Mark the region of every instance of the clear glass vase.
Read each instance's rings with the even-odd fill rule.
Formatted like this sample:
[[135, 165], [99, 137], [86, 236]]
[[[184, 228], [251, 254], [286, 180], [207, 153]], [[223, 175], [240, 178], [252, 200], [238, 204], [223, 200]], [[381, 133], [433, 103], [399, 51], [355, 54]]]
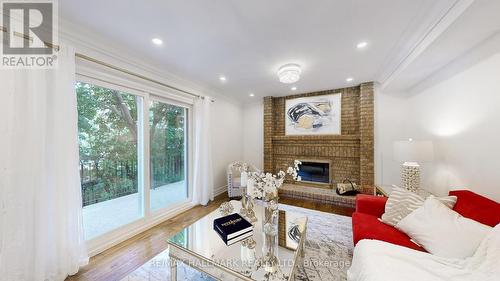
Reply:
[[[278, 247], [278, 233], [279, 213], [278, 209], [277, 198], [268, 201], [264, 201], [264, 211], [262, 220], [263, 228], [263, 233], [262, 233], [264, 240], [262, 251], [263, 252], [262, 265], [265, 271], [272, 276], [278, 276], [280, 272], [279, 272]], [[282, 280], [277, 278], [276, 280]]]
[[279, 267], [279, 261], [277, 257], [278, 253], [277, 235], [274, 235], [263, 233], [264, 240], [262, 252], [263, 252], [262, 265], [267, 273], [274, 273], [278, 271]]
[[242, 193], [241, 204], [241, 208], [239, 213], [244, 217], [246, 217], [247, 216], [248, 202], [247, 188], [246, 187], [242, 187]]

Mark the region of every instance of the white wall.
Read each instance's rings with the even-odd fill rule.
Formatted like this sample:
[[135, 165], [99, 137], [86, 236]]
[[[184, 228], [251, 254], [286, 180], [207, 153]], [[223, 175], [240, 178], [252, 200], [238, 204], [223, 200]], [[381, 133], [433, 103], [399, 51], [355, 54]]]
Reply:
[[241, 160], [243, 156], [242, 119], [242, 109], [240, 105], [220, 98], [218, 98], [212, 106], [211, 124], [212, 134], [212, 146], [215, 195], [225, 190], [227, 184], [226, 175], [226, 168], [229, 163], [237, 160]]
[[375, 153], [374, 157], [375, 163], [375, 183], [379, 185], [390, 185], [395, 184], [399, 185], [400, 181], [400, 164], [393, 160], [393, 140], [408, 139], [405, 119], [407, 115], [407, 99], [402, 97], [401, 93], [389, 93], [381, 92], [376, 86], [374, 104], [375, 108], [374, 112], [375, 116], [375, 135], [374, 139], [375, 143]]
[[261, 101], [251, 104], [245, 105], [243, 111], [243, 159], [244, 161], [257, 167], [258, 169], [263, 170], [263, 104], [263, 100], [259, 100]]
[[[392, 106], [401, 106], [404, 112], [390, 114], [376, 113], [376, 133], [378, 142], [386, 142], [386, 144], [377, 144], [376, 154], [389, 154], [390, 144], [394, 140], [411, 138], [425, 140], [433, 140], [435, 145], [435, 159], [433, 164], [423, 164], [423, 177], [422, 182], [426, 189], [437, 194], [446, 194], [449, 189], [467, 188], [500, 202], [500, 150], [498, 146], [500, 142], [500, 88], [499, 78], [500, 70], [500, 53], [497, 53], [448, 79], [427, 89], [421, 91], [413, 95], [401, 104], [394, 101], [394, 97], [386, 97], [380, 94], [377, 107], [378, 111], [386, 111]], [[383, 161], [376, 162], [376, 166], [381, 165], [377, 175], [378, 183], [390, 184], [397, 180], [394, 176], [399, 173], [399, 168], [387, 161], [385, 156]], [[402, 124], [397, 119], [405, 120]]]

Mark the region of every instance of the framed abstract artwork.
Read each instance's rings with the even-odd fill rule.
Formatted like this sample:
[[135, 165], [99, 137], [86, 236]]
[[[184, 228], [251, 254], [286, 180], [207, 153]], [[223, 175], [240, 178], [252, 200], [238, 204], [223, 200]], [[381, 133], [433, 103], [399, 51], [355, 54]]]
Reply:
[[324, 95], [320, 96], [304, 97], [292, 99], [287, 99], [285, 105], [285, 135], [337, 135], [341, 134], [341, 93], [335, 93], [337, 94]]

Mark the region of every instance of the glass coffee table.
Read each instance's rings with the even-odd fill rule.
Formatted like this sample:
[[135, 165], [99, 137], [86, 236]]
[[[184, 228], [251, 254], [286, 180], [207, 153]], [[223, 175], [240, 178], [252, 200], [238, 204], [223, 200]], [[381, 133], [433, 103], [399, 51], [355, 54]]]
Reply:
[[[216, 280], [293, 280], [298, 264], [302, 261], [304, 243], [307, 226], [307, 217], [301, 214], [280, 210], [276, 211], [277, 217], [277, 231], [270, 235], [264, 233], [262, 220], [266, 209], [260, 204], [255, 204], [254, 209], [257, 219], [254, 225], [253, 236], [237, 243], [227, 246], [213, 229], [213, 220], [223, 216], [219, 209], [215, 210], [173, 236], [168, 242], [169, 246], [168, 250], [170, 259], [171, 279], [177, 281], [177, 266], [179, 262], [207, 275]], [[229, 202], [233, 207], [235, 212], [239, 212], [241, 208], [241, 202], [233, 200]]]

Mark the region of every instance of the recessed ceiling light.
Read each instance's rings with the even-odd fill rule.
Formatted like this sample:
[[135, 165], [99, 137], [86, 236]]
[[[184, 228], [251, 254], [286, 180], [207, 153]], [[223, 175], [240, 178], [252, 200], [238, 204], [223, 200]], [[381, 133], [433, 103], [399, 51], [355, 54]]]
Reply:
[[366, 47], [367, 47], [368, 43], [365, 41], [361, 41], [363, 42], [360, 42], [356, 45], [357, 49], [362, 49]]
[[255, 96], [254, 93], [250, 93], [249, 95], [250, 97], [254, 97]]
[[163, 41], [159, 38], [153, 38], [152, 41], [155, 45], [162, 45], [163, 43]]
[[351, 82], [355, 79], [351, 77], [347, 78], [346, 79], [347, 82]]
[[294, 86], [292, 87], [291, 88], [292, 92], [293, 91], [297, 90], [297, 88], [298, 87]]
[[225, 76], [221, 75], [219, 78], [220, 81], [225, 82], [227, 80]]
[[294, 83], [296, 82], [300, 79], [301, 69], [300, 65], [291, 63], [290, 64], [286, 64], [280, 67], [277, 73], [280, 82], [287, 84]]

